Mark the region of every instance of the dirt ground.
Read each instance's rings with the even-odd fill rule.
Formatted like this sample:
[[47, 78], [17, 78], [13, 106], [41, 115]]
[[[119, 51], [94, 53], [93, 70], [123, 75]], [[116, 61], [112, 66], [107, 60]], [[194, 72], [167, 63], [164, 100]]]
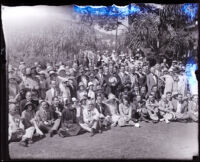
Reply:
[[90, 137], [88, 133], [83, 134], [78, 136], [62, 138], [56, 135], [51, 139], [48, 134], [47, 137], [41, 140], [34, 143], [30, 146], [28, 148], [26, 147], [19, 146], [19, 143], [15, 142], [9, 144], [9, 150], [10, 158], [15, 159], [60, 159], [129, 159], [192, 159], [192, 155], [197, 155], [198, 151], [198, 123], [169, 123], [171, 124], [161, 123], [156, 124], [150, 123], [141, 123], [142, 128], [129, 127], [125, 127], [121, 128], [117, 127], [111, 129], [100, 134]]

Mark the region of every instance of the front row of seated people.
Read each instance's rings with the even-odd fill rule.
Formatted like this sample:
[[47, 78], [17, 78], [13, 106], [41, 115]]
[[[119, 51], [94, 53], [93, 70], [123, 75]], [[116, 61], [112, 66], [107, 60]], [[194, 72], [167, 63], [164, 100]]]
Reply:
[[[64, 105], [57, 96], [53, 98], [51, 105], [47, 102], [42, 100], [37, 108], [31, 100], [25, 104], [20, 116], [17, 106], [12, 102], [9, 106], [9, 141], [20, 141], [20, 145], [27, 146], [33, 142], [33, 136], [45, 137], [45, 134], [49, 133], [51, 138], [56, 132], [59, 136], [64, 137], [75, 136], [85, 131], [90, 132], [90, 136], [94, 136], [97, 132], [102, 134], [102, 130], [106, 130], [118, 125], [121, 127], [129, 125], [136, 127], [140, 127], [139, 122], [143, 121], [148, 122], [152, 121], [154, 123], [165, 121], [167, 124], [171, 121], [187, 121], [189, 119], [197, 123], [198, 119], [198, 95], [193, 95], [192, 99], [191, 101], [183, 100], [182, 94], [177, 94], [176, 98], [172, 98], [171, 92], [167, 92], [165, 96], [163, 95], [160, 101], [155, 100], [154, 96], [151, 93], [146, 101], [142, 99], [140, 95], [137, 95], [133, 102], [131, 103], [126, 95], [122, 97], [122, 101], [116, 98], [114, 94], [109, 94], [108, 99], [105, 99], [101, 93], [97, 94], [96, 99], [89, 99], [85, 95], [79, 100], [72, 98], [72, 104], [67, 99]], [[31, 92], [27, 92], [28, 96]]]

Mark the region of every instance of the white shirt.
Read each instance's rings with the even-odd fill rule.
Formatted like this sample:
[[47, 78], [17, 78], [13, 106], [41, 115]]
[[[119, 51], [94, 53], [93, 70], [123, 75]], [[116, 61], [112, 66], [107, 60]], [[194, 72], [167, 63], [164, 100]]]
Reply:
[[179, 113], [181, 113], [181, 103], [177, 102], [177, 108], [176, 112]]
[[55, 92], [54, 88], [51, 88], [51, 92], [53, 97], [54, 97]]

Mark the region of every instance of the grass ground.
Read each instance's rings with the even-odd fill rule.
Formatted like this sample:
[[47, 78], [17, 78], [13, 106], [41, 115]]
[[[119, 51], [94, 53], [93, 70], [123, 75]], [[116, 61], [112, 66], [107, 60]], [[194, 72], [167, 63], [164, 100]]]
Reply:
[[128, 159], [161, 159], [192, 159], [192, 155], [197, 155], [198, 151], [198, 123], [172, 123], [168, 124], [164, 123], [152, 124], [154, 123], [141, 123], [142, 128], [129, 127], [125, 127], [121, 128], [117, 127], [111, 129], [100, 134], [90, 137], [88, 133], [83, 134], [78, 136], [62, 138], [56, 135], [51, 139], [48, 134], [47, 137], [41, 140], [34, 143], [30, 146], [28, 148], [26, 147], [19, 146], [19, 143], [15, 142], [9, 144], [9, 150], [10, 158], [15, 159], [60, 159]]

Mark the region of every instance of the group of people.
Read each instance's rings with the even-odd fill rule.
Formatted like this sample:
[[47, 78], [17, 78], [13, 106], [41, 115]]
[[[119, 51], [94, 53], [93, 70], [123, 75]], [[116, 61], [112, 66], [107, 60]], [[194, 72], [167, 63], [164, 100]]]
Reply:
[[186, 66], [180, 61], [173, 60], [170, 66], [164, 58], [162, 63], [157, 62], [154, 66], [150, 66], [149, 60], [139, 54], [133, 56], [129, 56], [125, 54], [118, 55], [114, 52], [107, 55], [99, 53], [94, 57], [75, 58], [72, 62], [71, 68], [63, 62], [55, 64], [48, 63], [44, 64], [37, 62], [31, 67], [22, 61], [18, 67], [14, 67], [10, 64], [8, 68], [9, 90], [9, 141], [19, 141], [20, 145], [25, 146], [29, 146], [33, 141], [33, 137], [39, 137], [43, 138], [48, 132], [51, 138], [57, 133], [60, 137], [66, 137], [78, 135], [85, 132], [90, 132], [90, 137], [103, 131], [111, 129], [116, 126], [122, 127], [127, 126], [140, 127], [142, 121], [155, 123], [162, 122], [168, 123], [171, 121], [186, 122], [190, 121], [194, 122], [198, 122], [198, 93], [192, 91], [188, 80]]

